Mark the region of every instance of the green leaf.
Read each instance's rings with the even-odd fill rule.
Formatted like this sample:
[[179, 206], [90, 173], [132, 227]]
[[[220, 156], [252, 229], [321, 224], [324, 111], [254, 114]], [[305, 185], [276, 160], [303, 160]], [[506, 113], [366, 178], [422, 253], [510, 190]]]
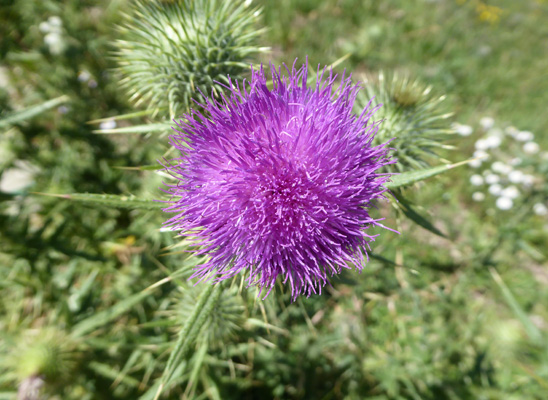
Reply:
[[51, 194], [34, 192], [37, 194], [62, 198], [69, 200], [73, 200], [98, 205], [120, 208], [152, 210], [157, 210], [166, 207], [165, 203], [155, 201], [146, 199], [140, 199], [132, 195], [111, 195], [103, 194], [83, 193], [61, 194]]
[[28, 120], [46, 111], [59, 106], [69, 100], [68, 96], [65, 95], [60, 97], [47, 101], [39, 105], [34, 106], [18, 111], [12, 113], [0, 119], [0, 128], [2, 128], [21, 122]]
[[405, 216], [423, 228], [435, 234], [444, 238], [447, 238], [447, 236], [435, 227], [427, 218], [420, 214], [412, 207], [410, 203], [401, 196], [401, 194], [394, 191], [393, 193], [397, 200], [398, 200], [397, 207], [402, 211]]
[[111, 129], [95, 130], [92, 132], [99, 134], [144, 134], [158, 132], [164, 132], [171, 131], [173, 125], [166, 123], [154, 123], [156, 124], [150, 124], [138, 125], [127, 127], [117, 128]]
[[371, 259], [375, 259], [376, 260], [392, 266], [400, 266], [396, 262], [379, 255], [371, 252], [368, 252], [367, 254]]
[[528, 336], [535, 344], [540, 345], [545, 344], [542, 333], [535, 325], [520, 305], [504, 282], [502, 278], [494, 268], [490, 267], [489, 270], [493, 279], [500, 289], [505, 300], [516, 316], [522, 324]]
[[116, 303], [115, 305], [105, 310], [101, 311], [82, 321], [81, 321], [74, 326], [71, 331], [71, 336], [75, 338], [81, 337], [105, 325], [133, 308], [149, 295], [151, 294], [151, 291], [142, 291]]
[[449, 170], [468, 163], [474, 159], [470, 159], [455, 164], [443, 165], [427, 169], [406, 172], [399, 174], [391, 176], [391, 182], [387, 182], [384, 186], [389, 189], [393, 189], [402, 187], [409, 186], [415, 183], [426, 179], [433, 176], [438, 175], [445, 172]]
[[135, 118], [149, 115], [153, 113], [153, 111], [149, 110], [143, 110], [145, 111], [140, 111], [132, 113], [124, 114], [116, 116], [103, 118], [93, 120], [86, 122], [89, 124], [98, 124], [102, 122], [123, 120]]

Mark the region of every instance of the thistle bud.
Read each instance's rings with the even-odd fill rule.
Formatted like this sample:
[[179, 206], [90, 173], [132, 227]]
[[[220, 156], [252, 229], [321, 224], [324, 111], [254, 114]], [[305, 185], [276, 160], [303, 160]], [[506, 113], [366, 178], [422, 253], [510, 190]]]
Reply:
[[16, 373], [23, 389], [36, 388], [39, 381], [48, 386], [60, 384], [72, 375], [76, 366], [77, 356], [75, 343], [66, 336], [65, 332], [52, 328], [41, 328], [43, 329], [30, 330], [23, 333], [18, 342], [14, 347], [13, 352], [9, 358], [10, 369]]
[[396, 75], [388, 77], [381, 73], [364, 83], [365, 89], [358, 94], [357, 102], [357, 109], [361, 110], [371, 100], [373, 106], [382, 105], [375, 115], [376, 119], [382, 120], [374, 140], [378, 145], [396, 137], [389, 145], [397, 150], [394, 155], [399, 162], [387, 166], [393, 172], [400, 172], [425, 168], [434, 160], [441, 159], [435, 149], [451, 148], [443, 143], [454, 135], [448, 119], [451, 114], [445, 113], [442, 106], [445, 96], [435, 96], [431, 94], [431, 87], [427, 86], [416, 80]]
[[136, 0], [130, 13], [125, 16], [125, 23], [120, 27], [121, 39], [115, 42], [116, 50], [115, 55], [119, 65], [118, 71], [122, 77], [121, 84], [136, 105], [143, 105], [155, 116], [159, 114], [174, 118], [189, 110], [192, 98], [201, 99], [200, 90], [207, 95], [213, 91], [216, 95], [222, 88], [222, 84], [228, 84], [227, 74], [234, 79], [240, 79], [242, 72], [247, 71], [249, 67], [247, 61], [249, 57], [267, 49], [258, 47], [255, 43], [260, 31], [255, 28], [260, 12], [257, 8], [248, 7], [248, 2], [237, 0], [232, 1], [216, 0], [170, 1]]

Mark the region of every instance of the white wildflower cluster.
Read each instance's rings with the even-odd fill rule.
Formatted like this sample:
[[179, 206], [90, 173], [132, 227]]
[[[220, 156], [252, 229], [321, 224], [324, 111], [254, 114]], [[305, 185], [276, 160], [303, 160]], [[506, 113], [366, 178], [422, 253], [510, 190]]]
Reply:
[[[490, 117], [484, 117], [479, 122], [479, 128], [474, 128], [468, 125], [454, 124], [453, 128], [459, 135], [464, 136], [479, 135], [474, 144], [474, 160], [469, 163], [474, 172], [469, 178], [469, 182], [473, 188], [472, 201], [481, 202], [491, 197], [496, 207], [501, 210], [510, 210], [518, 199], [527, 197], [535, 185], [542, 183], [542, 177], [535, 175], [534, 164], [534, 159], [539, 157], [548, 157], [548, 152], [542, 152], [539, 144], [534, 141], [534, 133], [520, 130], [512, 126], [502, 128], [497, 126], [494, 119]], [[537, 203], [532, 206], [532, 211], [538, 215], [548, 215], [548, 209], [544, 203]]]
[[83, 83], [87, 83], [88, 87], [93, 89], [97, 87], [98, 85], [97, 81], [92, 77], [91, 73], [86, 70], [83, 70], [79, 72], [78, 77], [78, 81]]
[[44, 33], [44, 42], [48, 47], [51, 54], [58, 55], [64, 51], [65, 47], [65, 42], [63, 38], [63, 26], [61, 18], [57, 16], [50, 16], [47, 21], [44, 21], [39, 24], [39, 28], [42, 33]]

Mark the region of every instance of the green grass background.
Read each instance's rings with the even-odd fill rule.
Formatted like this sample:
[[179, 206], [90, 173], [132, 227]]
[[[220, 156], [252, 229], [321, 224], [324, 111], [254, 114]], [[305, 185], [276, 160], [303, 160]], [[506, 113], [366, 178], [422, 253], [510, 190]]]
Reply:
[[[45, 385], [50, 399], [135, 399], [150, 396], [155, 380], [161, 375], [179, 329], [201, 289], [186, 282], [189, 268], [198, 261], [186, 253], [167, 253], [165, 248], [178, 242], [172, 233], [158, 231], [164, 218], [161, 212], [91, 206], [30, 192], [131, 194], [144, 198], [159, 198], [162, 177], [150, 171], [123, 170], [119, 167], [154, 164], [168, 148], [166, 134], [128, 135], [97, 135], [91, 120], [135, 111], [119, 89], [109, 44], [118, 36], [114, 27], [129, 1], [7, 0], [0, 1], [0, 67], [4, 79], [0, 89], [0, 115], [62, 95], [71, 97], [64, 114], [55, 109], [13, 127], [1, 129], [0, 174], [22, 159], [37, 167], [33, 185], [18, 193], [0, 193], [0, 399], [16, 399], [17, 385], [35, 359], [49, 353], [59, 369]], [[400, 221], [401, 236], [384, 231], [373, 250], [400, 266], [372, 260], [364, 273], [344, 272], [323, 295], [291, 302], [281, 286], [264, 301], [257, 300], [254, 288], [224, 296], [166, 398], [221, 399], [546, 399], [548, 391], [548, 238], [546, 218], [528, 215], [525, 205], [504, 213], [470, 201], [469, 169], [463, 167], [410, 190], [408, 194], [448, 237], [443, 239], [405, 221]], [[482, 116], [492, 116], [497, 123], [532, 131], [543, 150], [548, 148], [548, 2], [539, 0], [488, 2], [502, 11], [497, 22], [481, 21], [478, 1], [428, 0], [339, 0], [263, 1], [263, 24], [269, 28], [261, 42], [273, 50], [261, 60], [291, 63], [297, 57], [324, 66], [350, 53], [341, 65], [358, 77], [381, 70], [406, 72], [433, 86], [434, 92], [448, 95], [447, 106], [456, 121], [476, 126]], [[37, 25], [52, 15], [61, 16], [67, 47], [62, 55], [49, 54]], [[455, 162], [471, 157], [475, 137], [454, 139], [455, 150], [443, 155]], [[85, 69], [98, 84], [94, 89], [77, 77]], [[394, 225], [388, 205], [378, 210]], [[162, 280], [163, 284], [141, 295], [142, 290]], [[35, 351], [41, 337], [47, 350]]]

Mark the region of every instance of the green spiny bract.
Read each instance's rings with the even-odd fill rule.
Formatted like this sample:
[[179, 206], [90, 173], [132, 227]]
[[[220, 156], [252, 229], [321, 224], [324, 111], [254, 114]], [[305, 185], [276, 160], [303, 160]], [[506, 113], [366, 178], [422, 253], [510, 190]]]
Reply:
[[421, 169], [429, 166], [429, 160], [441, 159], [435, 150], [442, 148], [452, 148], [443, 143], [454, 135], [448, 120], [451, 114], [443, 113], [442, 103], [446, 96], [432, 96], [430, 87], [425, 85], [418, 81], [396, 75], [386, 78], [382, 72], [377, 77], [365, 82], [364, 90], [358, 94], [357, 107], [360, 111], [372, 98], [372, 106], [383, 104], [375, 114], [375, 120], [383, 120], [379, 127], [375, 140], [376, 144], [381, 144], [395, 137], [390, 146], [395, 148], [396, 152], [397, 163], [386, 167], [393, 172], [400, 172]]
[[193, 99], [201, 99], [200, 91], [207, 95], [213, 91], [216, 95], [223, 87], [215, 81], [228, 84], [227, 74], [233, 79], [242, 79], [241, 73], [249, 70], [248, 57], [268, 49], [259, 47], [255, 43], [261, 31], [255, 28], [260, 13], [260, 9], [248, 7], [248, 3], [240, 0], [178, 0], [174, 1], [136, 0], [132, 10], [125, 18], [125, 22], [120, 28], [122, 38], [115, 43], [116, 49], [115, 56], [119, 65], [117, 69], [122, 77], [121, 85], [128, 92], [131, 101], [138, 105], [144, 105], [155, 115], [159, 114], [173, 118], [178, 117], [190, 108]]
[[[208, 317], [202, 329], [201, 340], [205, 340], [209, 347], [213, 347], [217, 348], [225, 346], [227, 342], [234, 338], [239, 330], [241, 330], [246, 320], [246, 311], [243, 300], [236, 287], [222, 289], [223, 291], [216, 306]], [[180, 293], [174, 310], [173, 319], [178, 327], [183, 326], [187, 318], [192, 312], [203, 288], [198, 286], [190, 286]]]

